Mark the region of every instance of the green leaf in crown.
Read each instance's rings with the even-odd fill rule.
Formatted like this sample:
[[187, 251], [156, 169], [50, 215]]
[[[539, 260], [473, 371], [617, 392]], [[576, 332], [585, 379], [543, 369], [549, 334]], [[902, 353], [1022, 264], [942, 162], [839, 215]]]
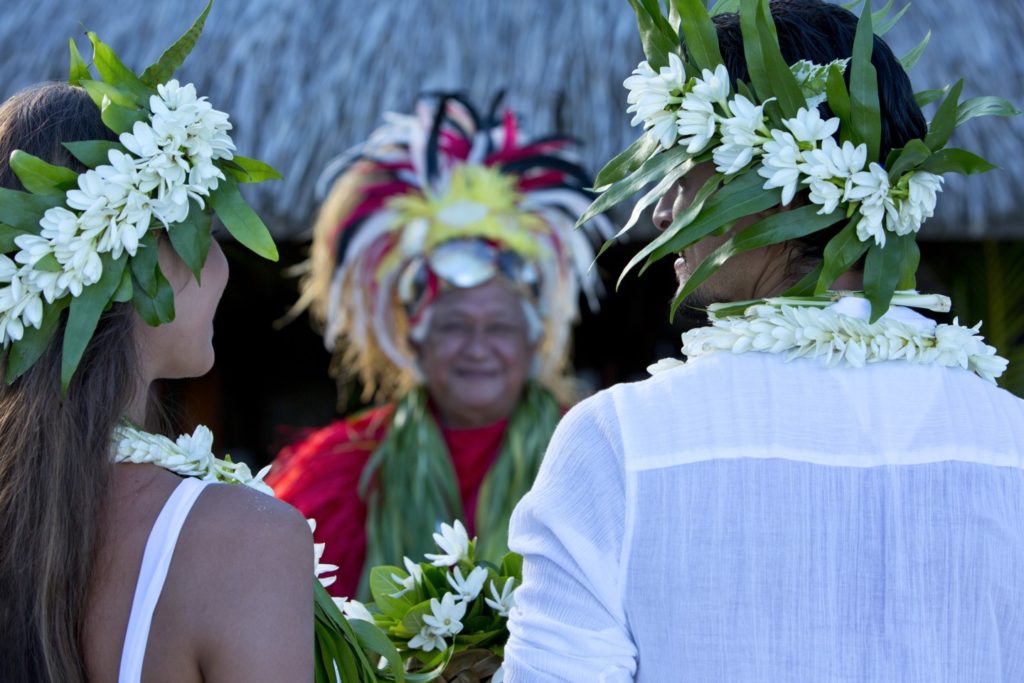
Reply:
[[[843, 226], [825, 247], [823, 262], [786, 294], [824, 296], [837, 279], [867, 255], [863, 284], [875, 321], [888, 309], [894, 292], [913, 282], [920, 255], [914, 241], [924, 222], [933, 214], [945, 173], [973, 174], [990, 170], [993, 165], [969, 151], [946, 147], [955, 128], [978, 116], [1013, 116], [1021, 113], [1001, 97], [980, 97], [960, 101], [963, 85], [917, 93], [919, 104], [942, 100], [924, 139], [915, 139], [881, 159], [881, 122], [877, 78], [871, 59], [875, 36], [885, 35], [909, 8], [893, 11], [893, 1], [873, 13], [870, 0], [863, 3], [850, 59], [821, 65], [803, 61], [788, 66], [783, 58], [767, 0], [720, 0], [708, 11], [701, 0], [667, 0], [668, 17], [657, 0], [632, 0], [646, 58], [624, 83], [633, 125], [643, 125], [644, 134], [603, 168], [594, 184], [599, 195], [579, 223], [603, 212], [649, 187], [627, 222], [604, 248], [634, 228], [641, 214], [694, 166], [713, 162], [717, 172], [698, 191], [690, 207], [628, 263], [621, 276], [683, 250], [711, 234], [721, 234], [741, 219], [780, 205], [790, 205], [797, 192], [807, 191], [808, 204], [777, 219], [764, 219], [731, 238], [699, 264], [690, 282], [672, 303], [673, 315], [685, 296], [735, 254]], [[750, 81], [732, 83], [721, 56], [714, 15], [737, 11]], [[931, 34], [899, 61], [909, 73], [923, 53]], [[817, 106], [826, 101], [833, 116], [823, 120]]]
[[88, 169], [80, 174], [17, 150], [9, 161], [25, 191], [0, 189], [0, 343], [8, 352], [5, 380], [12, 383], [32, 366], [56, 334], [62, 312], [68, 310], [62, 345], [62, 387], [66, 391], [102, 314], [114, 303], [130, 302], [149, 325], [164, 324], [174, 319], [174, 294], [156, 259], [157, 235], [165, 231], [169, 242], [198, 280], [211, 244], [210, 227], [214, 213], [240, 243], [267, 259], [279, 258], [269, 231], [238, 190], [238, 183], [255, 183], [282, 177], [265, 162], [236, 155], [228, 114], [217, 110], [189, 84], [180, 84], [173, 76], [197, 42], [212, 5], [212, 0], [192, 26], [139, 77], [94, 32], [87, 33], [92, 49], [92, 70], [86, 63], [72, 38], [70, 45], [69, 83], [84, 88], [100, 111], [103, 122], [118, 138], [117, 142], [105, 140], [69, 142], [64, 147]]

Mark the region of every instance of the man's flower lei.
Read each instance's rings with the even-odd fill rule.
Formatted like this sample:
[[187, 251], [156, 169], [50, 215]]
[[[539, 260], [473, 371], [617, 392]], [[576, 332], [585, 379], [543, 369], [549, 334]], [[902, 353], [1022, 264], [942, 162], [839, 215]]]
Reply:
[[[690, 360], [716, 352], [746, 353], [751, 352], [786, 354], [787, 361], [797, 358], [820, 358], [829, 366], [862, 367], [867, 364], [886, 361], [902, 361], [914, 364], [928, 364], [968, 370], [993, 383], [1006, 369], [1008, 362], [978, 334], [980, 324], [968, 328], [958, 323], [916, 325], [886, 316], [874, 322], [842, 310], [830, 299], [791, 299], [779, 297], [748, 306], [738, 315], [720, 314], [738, 306], [712, 305], [709, 309], [710, 326], [693, 329], [684, 333], [682, 352]], [[923, 296], [913, 292], [896, 293], [894, 300], [945, 311], [949, 310], [949, 299], [939, 296]], [[681, 365], [678, 361], [667, 359], [648, 368], [652, 374]]]
[[[971, 152], [946, 146], [955, 128], [977, 116], [1012, 116], [1020, 112], [997, 96], [960, 100], [962, 81], [947, 89], [916, 93], [920, 105], [942, 99], [926, 135], [881, 158], [881, 130], [876, 75], [870, 61], [875, 33], [884, 34], [900, 16], [887, 17], [890, 6], [873, 17], [869, 0], [862, 7], [851, 57], [820, 65], [803, 60], [787, 66], [781, 52], [767, 0], [733, 0], [716, 3], [716, 7], [738, 12], [750, 82], [731, 81], [720, 52], [716, 26], [701, 2], [673, 2], [676, 17], [665, 17], [657, 3], [634, 3], [646, 58], [624, 82], [633, 125], [644, 124], [644, 135], [606, 165], [594, 181], [599, 196], [579, 221], [585, 222], [654, 183], [616, 238], [633, 229], [643, 208], [653, 203], [693, 166], [711, 162], [717, 171], [694, 194], [694, 202], [665, 231], [636, 254], [620, 275], [680, 252], [709, 235], [722, 234], [744, 217], [762, 214], [754, 224], [737, 233], [702, 262], [673, 301], [672, 311], [731, 256], [830, 229], [835, 230], [820, 265], [788, 292], [790, 296], [823, 295], [843, 273], [866, 257], [865, 288], [875, 321], [885, 313], [896, 289], [912, 289], [920, 255], [914, 239], [925, 221], [933, 215], [945, 173], [974, 174], [995, 168]], [[900, 60], [908, 72], [921, 56], [928, 39]], [[767, 210], [792, 203], [798, 193], [805, 193], [808, 202], [779, 215]], [[831, 116], [823, 117], [818, 107], [827, 103]]]
[[208, 252], [213, 212], [239, 242], [265, 258], [276, 260], [277, 252], [268, 230], [240, 195], [237, 184], [280, 178], [268, 164], [236, 155], [228, 114], [215, 109], [191, 84], [182, 85], [172, 76], [198, 38], [209, 10], [209, 5], [192, 27], [139, 77], [126, 67], [110, 47], [89, 32], [98, 79], [94, 79], [72, 40], [70, 84], [84, 88], [99, 109], [105, 125], [118, 136], [118, 140], [68, 142], [63, 146], [88, 169], [80, 174], [18, 150], [9, 162], [27, 192], [0, 190], [0, 207], [5, 217], [0, 232], [0, 343], [8, 353], [5, 380], [13, 382], [32, 366], [55, 335], [61, 315], [68, 308], [68, 321], [62, 342], [62, 385], [66, 390], [102, 313], [113, 303], [132, 303], [146, 323], [157, 326], [174, 319], [174, 294], [157, 261], [157, 230], [163, 230], [174, 249], [198, 279]]

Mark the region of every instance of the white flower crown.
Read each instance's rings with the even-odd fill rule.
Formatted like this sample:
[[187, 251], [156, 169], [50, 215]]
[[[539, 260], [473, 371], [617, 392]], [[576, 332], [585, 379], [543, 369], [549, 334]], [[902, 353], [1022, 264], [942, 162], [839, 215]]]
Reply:
[[158, 325], [174, 320], [174, 294], [157, 261], [156, 230], [165, 230], [172, 246], [198, 280], [211, 243], [210, 226], [214, 211], [237, 241], [264, 257], [275, 261], [278, 255], [269, 231], [241, 196], [237, 184], [281, 177], [266, 163], [236, 155], [228, 115], [216, 109], [189, 84], [182, 85], [172, 77], [200, 35], [210, 5], [191, 28], [146, 71], [138, 77], [93, 33], [88, 33], [99, 78], [94, 80], [72, 40], [70, 84], [84, 88], [99, 109], [104, 124], [119, 137], [117, 142], [104, 140], [65, 142], [64, 147], [89, 169], [80, 174], [17, 150], [9, 162], [27, 193], [0, 188], [0, 248], [0, 343], [8, 352], [4, 380], [13, 382], [32, 366], [55, 335], [64, 309], [69, 309], [63, 338], [61, 381], [66, 390], [103, 312], [114, 303], [131, 302], [147, 324]]

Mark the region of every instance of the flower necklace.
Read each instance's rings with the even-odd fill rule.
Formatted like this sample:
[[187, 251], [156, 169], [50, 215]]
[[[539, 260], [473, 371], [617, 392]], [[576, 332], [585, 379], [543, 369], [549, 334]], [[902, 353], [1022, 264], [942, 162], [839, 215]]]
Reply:
[[[957, 324], [937, 324], [895, 307], [873, 324], [868, 321], [869, 304], [861, 292], [845, 292], [815, 297], [774, 298], [736, 304], [713, 304], [707, 309], [711, 326], [694, 329], [683, 334], [682, 353], [690, 359], [718, 351], [786, 353], [786, 361], [796, 358], [823, 358], [827, 366], [863, 367], [867, 363], [895, 360], [967, 369], [993, 383], [1006, 369], [1008, 362], [978, 334], [981, 323], [969, 328]], [[915, 292], [898, 292], [893, 299], [894, 304], [944, 312], [949, 310], [949, 298], [938, 295], [922, 295]], [[652, 374], [683, 364], [676, 359], [664, 359], [648, 368]]]
[[254, 476], [246, 464], [232, 462], [229, 456], [224, 459], [217, 458], [212, 454], [213, 434], [209, 428], [200, 424], [191, 435], [185, 434], [178, 437], [176, 441], [164, 436], [145, 432], [124, 421], [115, 429], [114, 436], [113, 463], [154, 464], [182, 476], [197, 477], [203, 480], [245, 485], [272, 496], [274, 491], [263, 481], [271, 466], [265, 467]]

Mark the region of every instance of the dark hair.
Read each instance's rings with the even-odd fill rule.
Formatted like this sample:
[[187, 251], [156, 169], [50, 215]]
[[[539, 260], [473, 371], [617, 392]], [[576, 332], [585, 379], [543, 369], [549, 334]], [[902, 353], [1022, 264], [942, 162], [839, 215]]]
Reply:
[[[0, 620], [5, 635], [0, 640], [0, 679], [6, 683], [36, 681], [85, 682], [81, 638], [91, 571], [100, 533], [100, 518], [108, 487], [112, 432], [138, 390], [138, 352], [133, 340], [134, 317], [129, 304], [116, 304], [102, 317], [65, 396], [60, 387], [61, 349], [66, 314], [49, 346], [32, 368], [10, 385], [0, 376]], [[80, 172], [85, 170], [60, 144], [69, 141], [113, 138], [84, 89], [51, 82], [25, 90], [0, 105], [0, 187], [22, 189], [8, 162], [12, 150], [19, 149]]]
[[[777, 31], [781, 52], [788, 65], [804, 59], [819, 64], [851, 57], [858, 19], [853, 13], [839, 6], [818, 0], [771, 0], [769, 6]], [[901, 148], [911, 139], [924, 137], [927, 132], [926, 120], [915, 100], [909, 77], [887, 44], [875, 35], [872, 53], [872, 63], [877, 72], [881, 125], [880, 159], [884, 161], [891, 150]], [[714, 17], [722, 56], [732, 79], [750, 83], [749, 74], [743, 48], [743, 42], [738, 14], [728, 13]], [[836, 233], [834, 228], [817, 232], [796, 243], [803, 248], [803, 256], [820, 257], [825, 244]], [[834, 116], [824, 102], [821, 106], [823, 116]], [[850, 73], [848, 68], [844, 77], [848, 87]]]

